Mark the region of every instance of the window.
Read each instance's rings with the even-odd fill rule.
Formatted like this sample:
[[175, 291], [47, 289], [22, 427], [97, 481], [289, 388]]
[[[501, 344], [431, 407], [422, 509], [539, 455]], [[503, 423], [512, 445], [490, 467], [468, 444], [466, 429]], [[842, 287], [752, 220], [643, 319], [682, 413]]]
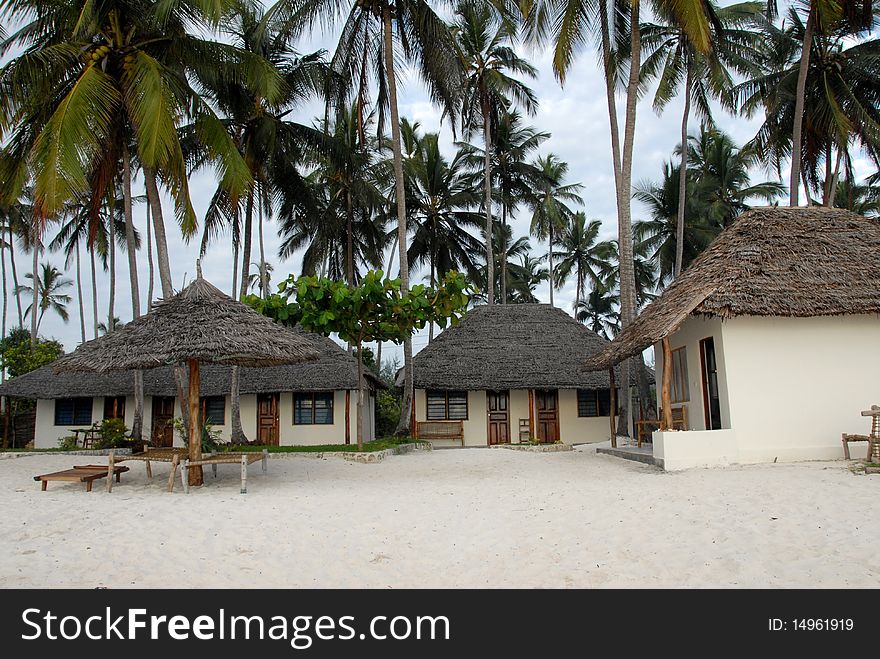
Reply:
[[671, 403], [681, 403], [689, 401], [688, 373], [687, 366], [687, 357], [686, 348], [683, 347], [672, 351], [672, 389], [671, 396], [672, 398]]
[[324, 392], [322, 393], [300, 393], [294, 394], [294, 416], [293, 421], [294, 425], [328, 425], [333, 424], [333, 392]]
[[427, 405], [427, 420], [468, 420], [468, 396], [466, 391], [426, 391]]
[[218, 426], [225, 425], [225, 396], [211, 396], [201, 398], [201, 413], [203, 422], [211, 425]]
[[611, 394], [610, 389], [578, 389], [577, 394], [578, 417], [607, 417], [611, 415]]
[[86, 398], [76, 398], [56, 399], [55, 406], [54, 425], [58, 426], [67, 425], [91, 425], [92, 421], [92, 398]]

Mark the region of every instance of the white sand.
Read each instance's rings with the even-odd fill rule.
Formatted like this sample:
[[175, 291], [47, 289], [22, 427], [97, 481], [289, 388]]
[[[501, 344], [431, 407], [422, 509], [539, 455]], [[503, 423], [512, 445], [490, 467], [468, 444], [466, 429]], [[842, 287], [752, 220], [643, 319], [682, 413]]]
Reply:
[[272, 459], [266, 476], [253, 464], [247, 496], [238, 494], [238, 468], [221, 466], [219, 478], [185, 496], [177, 484], [171, 496], [164, 491], [168, 465], [157, 465], [153, 482], [147, 481], [143, 464], [135, 463], [109, 496], [100, 480], [88, 495], [80, 484], [52, 483], [44, 493], [32, 476], [70, 466], [82, 457], [38, 456], [0, 461], [0, 493], [4, 505], [0, 525], [0, 585], [10, 587], [662, 587], [880, 587], [880, 525], [876, 523], [880, 476], [853, 476], [842, 462], [760, 465], [669, 474], [584, 449], [568, 453], [535, 454], [504, 450], [447, 450], [393, 457], [379, 464], [356, 464], [337, 459]]

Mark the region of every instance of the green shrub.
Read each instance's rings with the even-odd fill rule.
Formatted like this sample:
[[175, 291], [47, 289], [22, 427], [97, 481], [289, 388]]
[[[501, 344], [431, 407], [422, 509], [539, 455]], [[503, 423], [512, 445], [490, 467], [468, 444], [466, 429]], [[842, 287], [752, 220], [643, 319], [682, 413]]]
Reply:
[[58, 439], [59, 449], [63, 451], [72, 451], [76, 450], [80, 448], [77, 443], [77, 440], [75, 436], [66, 436]]
[[[220, 441], [221, 431], [214, 429], [210, 423], [204, 422], [201, 428], [202, 453], [211, 453], [219, 451], [225, 443]], [[188, 447], [188, 434], [183, 419], [178, 417], [173, 420], [173, 424], [174, 428], [184, 445]]]
[[94, 446], [99, 449], [120, 448], [131, 448], [132, 440], [128, 436], [129, 430], [122, 419], [114, 418], [109, 418], [102, 421], [98, 427], [100, 438], [95, 442]]

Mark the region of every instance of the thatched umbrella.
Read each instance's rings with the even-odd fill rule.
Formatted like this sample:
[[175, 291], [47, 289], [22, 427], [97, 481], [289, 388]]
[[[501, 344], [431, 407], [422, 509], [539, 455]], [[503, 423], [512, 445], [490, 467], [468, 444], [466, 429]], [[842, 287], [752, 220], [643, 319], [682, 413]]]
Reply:
[[[201, 442], [199, 424], [200, 363], [224, 364], [254, 367], [275, 366], [316, 360], [320, 355], [301, 334], [281, 326], [228, 296], [202, 278], [199, 270], [196, 280], [176, 295], [156, 303], [149, 313], [102, 337], [83, 343], [73, 352], [54, 363], [55, 371], [77, 371], [100, 372], [143, 369], [187, 363], [189, 369], [189, 458], [193, 461], [201, 460]], [[190, 485], [202, 484], [202, 474], [199, 468], [190, 470]]]

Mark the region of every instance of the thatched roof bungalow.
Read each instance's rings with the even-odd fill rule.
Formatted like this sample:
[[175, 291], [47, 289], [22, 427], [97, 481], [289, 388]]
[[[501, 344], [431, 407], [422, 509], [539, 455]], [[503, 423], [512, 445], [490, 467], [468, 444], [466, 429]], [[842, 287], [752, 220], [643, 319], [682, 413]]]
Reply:
[[[240, 394], [242, 427], [248, 439], [283, 444], [326, 444], [354, 442], [356, 437], [357, 364], [355, 358], [332, 340], [294, 328], [296, 332], [319, 354], [318, 360], [299, 364], [258, 368], [240, 367]], [[85, 427], [108, 417], [122, 417], [130, 428], [134, 412], [132, 371], [115, 371], [104, 373], [57, 373], [50, 365], [0, 384], [0, 395], [37, 400], [35, 446], [42, 449], [57, 446], [58, 439], [69, 434], [71, 428]], [[143, 371], [145, 403], [143, 432], [159, 445], [182, 445], [181, 439], [172, 432], [170, 421], [181, 414], [172, 367], [164, 366]], [[225, 440], [231, 433], [230, 387], [232, 366], [208, 364], [201, 367], [202, 411]], [[374, 391], [385, 386], [368, 370], [366, 376], [370, 397], [366, 408], [369, 416], [366, 426], [368, 441], [374, 437]]]
[[608, 341], [577, 322], [563, 310], [542, 304], [509, 304], [476, 307], [467, 314], [458, 326], [446, 329], [414, 357], [414, 418], [422, 438], [430, 439], [434, 428], [461, 425], [464, 437], [437, 441], [442, 445], [459, 443], [465, 446], [482, 446], [535, 439], [542, 442], [584, 443], [608, 440], [610, 432], [610, 416], [613, 403], [609, 372], [590, 372], [584, 362], [608, 346]]
[[880, 370], [880, 222], [844, 210], [815, 207], [756, 208], [743, 214], [608, 346], [587, 361], [589, 367], [601, 371], [654, 345], [659, 392], [664, 363], [669, 362], [669, 406], [683, 409], [687, 432], [659, 432], [654, 435], [654, 457], [668, 469], [722, 463], [842, 458], [841, 432], [865, 432], [860, 412], [880, 400], [877, 374]]

